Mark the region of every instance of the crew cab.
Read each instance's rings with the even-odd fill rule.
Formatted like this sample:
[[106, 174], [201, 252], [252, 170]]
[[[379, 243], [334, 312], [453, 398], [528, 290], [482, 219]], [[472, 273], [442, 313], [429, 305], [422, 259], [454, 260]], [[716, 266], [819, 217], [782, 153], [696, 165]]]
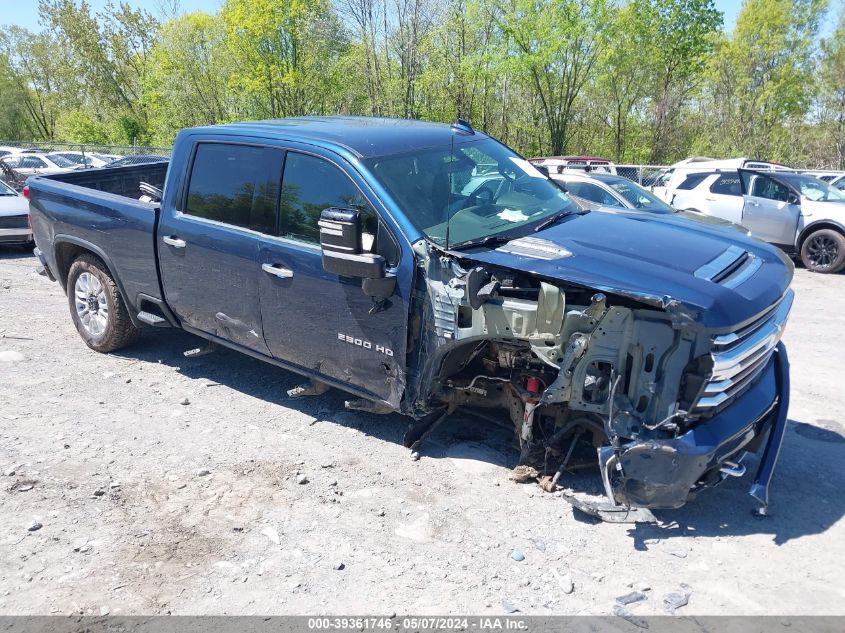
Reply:
[[599, 468], [610, 507], [677, 508], [694, 492], [745, 472], [745, 453], [763, 451], [750, 491], [763, 508], [785, 428], [789, 394], [788, 361], [780, 338], [793, 301], [791, 263], [779, 250], [735, 232], [657, 214], [594, 213], [580, 208], [547, 176], [509, 148], [461, 121], [451, 125], [375, 118], [331, 117], [287, 119], [186, 129], [178, 135], [170, 162], [29, 178], [32, 225], [42, 272], [66, 289], [72, 321], [89, 348], [106, 353], [134, 342], [142, 329], [177, 328], [298, 373], [310, 380], [291, 395], [316, 394], [331, 386], [352, 394], [347, 407], [411, 416], [404, 444], [416, 448], [430, 430], [458, 407], [498, 409], [512, 420], [521, 476], [553, 489], [562, 473], [581, 457]]

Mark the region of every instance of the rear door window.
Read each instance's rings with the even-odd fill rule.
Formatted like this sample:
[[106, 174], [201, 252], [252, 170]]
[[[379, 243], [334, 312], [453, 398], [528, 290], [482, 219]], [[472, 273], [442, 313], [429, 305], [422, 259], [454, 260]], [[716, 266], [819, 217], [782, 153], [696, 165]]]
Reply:
[[276, 230], [276, 211], [284, 154], [281, 150], [267, 147], [221, 143], [201, 143], [197, 145], [190, 178], [184, 212], [189, 215], [273, 235]]
[[710, 192], [715, 194], [737, 196], [741, 196], [742, 194], [741, 185], [738, 172], [724, 173], [710, 185]]
[[712, 173], [708, 173], [696, 173], [688, 174], [684, 180], [678, 185], [677, 189], [684, 190], [691, 190], [696, 187]]

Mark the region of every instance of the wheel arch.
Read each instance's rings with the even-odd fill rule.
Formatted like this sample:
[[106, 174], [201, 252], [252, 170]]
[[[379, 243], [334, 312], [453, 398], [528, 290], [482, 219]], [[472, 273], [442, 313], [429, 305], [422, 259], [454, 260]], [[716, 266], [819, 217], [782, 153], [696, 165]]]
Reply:
[[143, 326], [136, 318], [137, 311], [133, 302], [126, 292], [122, 282], [109, 256], [99, 247], [85, 240], [70, 235], [57, 235], [53, 241], [54, 255], [56, 266], [55, 275], [62, 288], [67, 292], [67, 284], [69, 272], [72, 265], [81, 255], [90, 254], [100, 259], [117, 286], [122, 296], [133, 324], [137, 327]]
[[796, 243], [796, 252], [800, 253], [804, 243], [811, 234], [818, 230], [827, 229], [834, 230], [845, 237], [845, 225], [830, 219], [822, 219], [813, 222], [803, 228], [799, 234]]

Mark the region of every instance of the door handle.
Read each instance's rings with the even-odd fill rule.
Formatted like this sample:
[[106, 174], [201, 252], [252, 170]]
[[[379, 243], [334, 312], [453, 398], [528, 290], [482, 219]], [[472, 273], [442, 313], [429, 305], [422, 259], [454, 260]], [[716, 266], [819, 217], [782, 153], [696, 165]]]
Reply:
[[276, 266], [276, 265], [266, 263], [262, 265], [262, 270], [265, 272], [280, 278], [291, 278], [295, 275], [292, 270]]
[[715, 202], [716, 200], [715, 198], [711, 197], [705, 197], [705, 200], [708, 201]]
[[759, 207], [760, 206], [758, 202], [753, 201], [749, 200], [748, 202], [749, 206]]
[[183, 240], [176, 237], [169, 236], [165, 236], [161, 239], [164, 243], [175, 248], [185, 248], [187, 243]]

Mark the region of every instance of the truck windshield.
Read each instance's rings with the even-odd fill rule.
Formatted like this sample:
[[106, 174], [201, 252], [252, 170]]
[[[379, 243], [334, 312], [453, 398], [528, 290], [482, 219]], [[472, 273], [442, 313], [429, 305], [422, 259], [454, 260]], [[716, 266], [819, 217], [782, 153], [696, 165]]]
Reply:
[[569, 197], [536, 168], [503, 145], [491, 139], [476, 141], [394, 155], [379, 157], [369, 161], [373, 172], [416, 226], [435, 243], [445, 246], [447, 239], [447, 222], [449, 226], [448, 243], [454, 247], [477, 243], [489, 238], [506, 238], [526, 235], [556, 216], [579, 210]]

